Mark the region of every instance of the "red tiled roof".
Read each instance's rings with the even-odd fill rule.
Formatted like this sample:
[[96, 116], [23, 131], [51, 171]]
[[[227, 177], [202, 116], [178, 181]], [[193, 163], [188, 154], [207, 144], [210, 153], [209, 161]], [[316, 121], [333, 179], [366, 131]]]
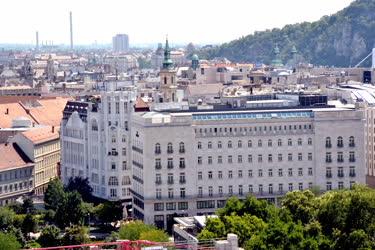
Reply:
[[138, 109], [144, 109], [149, 108], [148, 104], [146, 102], [145, 103], [141, 97], [138, 97], [135, 104], [135, 108]]
[[38, 144], [52, 140], [58, 139], [59, 137], [59, 127], [54, 127], [54, 132], [52, 132], [52, 127], [50, 126], [45, 126], [47, 127], [43, 127], [31, 129], [24, 132], [22, 132], [22, 135], [35, 144]]
[[0, 144], [0, 155], [1, 153], [0, 162], [0, 170], [4, 170], [12, 168], [17, 168], [21, 167], [30, 166], [34, 163], [22, 152], [22, 150], [14, 143], [6, 144]]

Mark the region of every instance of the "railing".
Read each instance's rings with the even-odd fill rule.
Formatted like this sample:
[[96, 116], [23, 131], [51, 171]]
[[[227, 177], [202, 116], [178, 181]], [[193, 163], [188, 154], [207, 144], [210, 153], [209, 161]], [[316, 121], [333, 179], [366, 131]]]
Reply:
[[327, 148], [331, 148], [332, 146], [332, 144], [330, 143], [326, 143], [325, 146]]
[[332, 161], [332, 159], [330, 158], [326, 158], [326, 163], [331, 163]]
[[185, 153], [185, 149], [183, 148], [182, 147], [179, 151], [179, 153]]
[[349, 143], [349, 147], [355, 147], [355, 143]]
[[332, 173], [326, 173], [326, 178], [332, 178]]
[[155, 150], [155, 154], [161, 154], [161, 150]]
[[163, 167], [159, 164], [156, 164], [155, 167], [156, 170], [159, 170]]
[[356, 177], [356, 173], [354, 172], [352, 172], [348, 174], [350, 175], [348, 176], [352, 177]]
[[353, 158], [349, 158], [349, 162], [355, 162], [356, 161], [354, 157]]

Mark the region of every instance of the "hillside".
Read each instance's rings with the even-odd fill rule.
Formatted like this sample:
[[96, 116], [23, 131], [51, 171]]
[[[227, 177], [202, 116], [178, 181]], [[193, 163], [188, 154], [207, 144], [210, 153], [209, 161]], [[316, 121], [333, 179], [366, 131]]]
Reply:
[[[336, 66], [348, 66], [357, 64], [360, 60], [370, 53], [375, 44], [375, 0], [357, 0], [346, 8], [331, 16], [324, 16], [318, 21], [311, 23], [307, 22], [291, 25], [287, 25], [281, 29], [275, 29], [258, 32], [221, 45], [210, 49], [202, 50], [200, 54], [202, 58], [226, 57], [230, 60], [237, 62], [260, 62], [269, 64], [273, 57], [272, 50], [277, 42], [280, 49], [280, 56], [284, 63], [291, 59], [291, 51], [294, 44], [301, 56], [308, 62], [319, 65]], [[368, 60], [367, 65], [371, 64]]]

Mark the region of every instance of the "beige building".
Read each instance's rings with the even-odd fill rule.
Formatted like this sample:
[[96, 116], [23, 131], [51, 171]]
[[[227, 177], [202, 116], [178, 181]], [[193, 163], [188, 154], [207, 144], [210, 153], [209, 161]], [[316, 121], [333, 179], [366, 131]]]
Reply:
[[18, 134], [13, 138], [13, 142], [17, 143], [17, 144], [31, 161], [35, 163], [34, 180], [35, 195], [43, 195], [49, 181], [54, 178], [58, 177], [59, 173], [60, 159], [60, 146], [59, 133], [57, 128], [53, 126], [47, 126], [45, 127], [32, 129]]
[[6, 144], [0, 144], [0, 150], [1, 154], [0, 161], [0, 206], [8, 204], [21, 196], [26, 195], [31, 193], [33, 189], [33, 174], [34, 164], [22, 151], [15, 143], [8, 143]]

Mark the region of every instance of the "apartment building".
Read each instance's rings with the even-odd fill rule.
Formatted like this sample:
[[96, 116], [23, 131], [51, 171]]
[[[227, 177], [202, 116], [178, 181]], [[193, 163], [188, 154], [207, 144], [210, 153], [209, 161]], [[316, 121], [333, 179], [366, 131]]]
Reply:
[[170, 228], [174, 217], [210, 214], [225, 205], [226, 199], [233, 195], [243, 197], [249, 194], [277, 203], [286, 192], [294, 190], [303, 190], [317, 187], [322, 191], [349, 188], [355, 183], [365, 183], [364, 140], [364, 116], [363, 111], [349, 108], [321, 107], [298, 107], [293, 108], [253, 109], [215, 109], [209, 110], [185, 109], [169, 111], [134, 113], [132, 127], [133, 210], [135, 217], [162, 228]]

